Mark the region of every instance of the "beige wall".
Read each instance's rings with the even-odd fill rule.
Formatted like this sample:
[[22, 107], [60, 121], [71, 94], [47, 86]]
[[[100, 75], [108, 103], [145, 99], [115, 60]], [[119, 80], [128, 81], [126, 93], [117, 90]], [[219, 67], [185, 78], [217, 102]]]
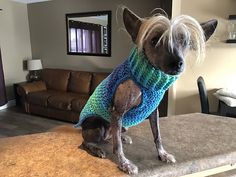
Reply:
[[[185, 71], [180, 78], [176, 83], [171, 91], [172, 96], [170, 99], [171, 103], [175, 108], [168, 113], [173, 114], [179, 114], [195, 112], [200, 112], [200, 102], [198, 94], [197, 85], [196, 81], [199, 75], [204, 77], [208, 91], [210, 104], [210, 110], [215, 111], [217, 110], [218, 102], [212, 94], [215, 89], [225, 87], [236, 87], [236, 44], [227, 44], [224, 42], [227, 37], [227, 19], [229, 14], [235, 14], [236, 10], [236, 1], [232, 0], [226, 0], [222, 1], [216, 0], [196, 0], [192, 1], [186, 0], [181, 0], [181, 8], [177, 6], [172, 10], [180, 9], [180, 14], [185, 14], [190, 15], [194, 17], [201, 22], [214, 18], [218, 20], [219, 24], [215, 34], [213, 38], [209, 41], [207, 49], [206, 57], [203, 63], [198, 65], [194, 65], [194, 61], [193, 56], [188, 56], [187, 61], [188, 65]], [[174, 0], [178, 1], [177, 5], [180, 0]]]
[[[149, 16], [149, 13], [159, 4], [157, 0], [149, 0], [143, 1], [141, 0], [133, 1], [111, 0], [113, 1], [103, 0], [55, 0], [49, 2], [32, 4], [28, 5], [29, 20], [31, 39], [33, 57], [42, 58], [44, 67], [65, 68], [79, 70], [99, 71], [104, 70], [110, 70], [122, 62], [127, 56], [132, 45], [131, 41], [125, 32], [119, 29], [123, 23], [117, 24], [116, 19], [116, 10], [119, 4], [126, 5], [132, 9], [134, 9], [136, 13], [142, 16]], [[103, 10], [112, 10], [112, 57], [80, 56], [67, 55], [66, 46], [66, 32], [65, 13], [74, 13], [94, 11], [101, 11]]]
[[5, 78], [5, 82], [7, 87], [7, 94], [8, 100], [14, 99], [13, 88], [13, 83], [24, 81], [27, 73], [26, 71], [23, 71], [23, 60], [31, 58], [31, 51], [30, 40], [28, 20], [27, 9], [27, 5], [10, 1], [11, 0], [0, 0], [0, 8], [4, 10], [0, 12], [0, 44], [2, 55], [3, 65]]

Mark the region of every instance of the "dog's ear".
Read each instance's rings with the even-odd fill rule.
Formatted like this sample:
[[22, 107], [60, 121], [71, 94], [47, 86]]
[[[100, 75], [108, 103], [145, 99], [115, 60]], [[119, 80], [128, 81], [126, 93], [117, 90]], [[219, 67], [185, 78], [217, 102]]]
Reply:
[[124, 8], [123, 13], [123, 19], [125, 27], [127, 31], [130, 35], [133, 41], [134, 42], [135, 42], [142, 22], [141, 18], [140, 18], [130, 10], [128, 8]]
[[204, 31], [205, 35], [206, 42], [208, 40], [214, 32], [217, 26], [218, 22], [218, 21], [214, 19], [203, 23], [201, 23], [201, 25]]

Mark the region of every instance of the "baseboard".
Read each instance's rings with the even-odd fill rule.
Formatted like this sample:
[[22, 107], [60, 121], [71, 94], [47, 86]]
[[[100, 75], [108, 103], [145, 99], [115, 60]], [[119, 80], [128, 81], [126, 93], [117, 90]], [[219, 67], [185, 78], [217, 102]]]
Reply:
[[14, 107], [16, 104], [16, 100], [15, 99], [11, 100], [10, 100], [7, 102], [8, 103], [2, 106], [0, 106], [0, 110], [6, 109], [7, 108]]

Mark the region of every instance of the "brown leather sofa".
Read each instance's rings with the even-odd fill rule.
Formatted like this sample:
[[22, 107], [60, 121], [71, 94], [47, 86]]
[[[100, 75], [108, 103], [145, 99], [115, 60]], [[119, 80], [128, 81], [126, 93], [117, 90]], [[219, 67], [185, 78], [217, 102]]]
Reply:
[[23, 103], [25, 111], [29, 113], [40, 115], [52, 118], [71, 122], [76, 123], [79, 119], [79, 115], [82, 109], [86, 103], [89, 97], [93, 92], [97, 86], [102, 80], [108, 76], [108, 73], [100, 73], [80, 71], [75, 71], [59, 69], [42, 69], [42, 80], [24, 84], [19, 86], [17, 89], [17, 91], [21, 98], [21, 102]]

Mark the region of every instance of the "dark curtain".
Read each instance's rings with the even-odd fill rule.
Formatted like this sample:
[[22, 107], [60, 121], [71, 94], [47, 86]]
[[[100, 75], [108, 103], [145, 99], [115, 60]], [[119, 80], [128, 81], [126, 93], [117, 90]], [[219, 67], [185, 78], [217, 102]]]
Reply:
[[0, 106], [1, 106], [7, 103], [6, 91], [4, 77], [2, 62], [1, 51], [0, 49]]
[[101, 28], [102, 26], [97, 24], [89, 23], [74, 21], [69, 21], [70, 37], [70, 51], [73, 52], [92, 53], [101, 53]]

